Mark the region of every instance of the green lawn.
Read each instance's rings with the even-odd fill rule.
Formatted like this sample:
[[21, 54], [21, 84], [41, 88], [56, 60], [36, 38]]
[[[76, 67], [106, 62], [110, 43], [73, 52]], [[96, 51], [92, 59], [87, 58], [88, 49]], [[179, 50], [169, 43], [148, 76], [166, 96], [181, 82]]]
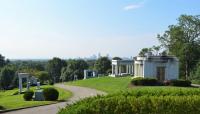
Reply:
[[127, 89], [129, 84], [131, 80], [131, 77], [130, 76], [126, 77], [117, 77], [119, 78], [109, 77], [108, 76], [106, 77], [92, 78], [84, 80], [81, 80], [70, 82], [65, 83], [68, 85], [72, 85], [81, 86], [92, 88], [104, 91], [108, 93], [112, 93], [120, 91], [125, 90]]
[[[0, 106], [4, 106], [2, 107], [6, 109], [4, 110], [7, 110], [21, 108], [35, 106], [49, 104], [55, 103], [60, 101], [67, 100], [70, 96], [71, 98], [72, 93], [63, 89], [59, 88], [55, 88], [59, 91], [59, 97], [58, 101], [24, 101], [22, 93], [21, 95], [14, 95], [12, 94], [19, 90], [17, 90], [17, 89], [5, 91], [6, 92], [0, 91]], [[54, 87], [52, 86], [42, 86], [42, 88], [50, 87]], [[34, 89], [36, 88], [32, 88], [30, 89]]]
[[[131, 76], [125, 77], [119, 77], [113, 78], [115, 77], [110, 77], [106, 76], [108, 77], [92, 78], [84, 80], [81, 80], [69, 82], [65, 83], [68, 85], [71, 85], [87, 87], [96, 89], [104, 91], [108, 93], [114, 93], [120, 91], [124, 91], [130, 89], [145, 89], [145, 88], [150, 90], [151, 89], [171, 89], [175, 88], [173, 89], [182, 88], [186, 88], [188, 87], [180, 87], [164, 86], [139, 86], [131, 88], [129, 88], [129, 85], [131, 81]], [[192, 87], [187, 88], [189, 89], [193, 89]]]

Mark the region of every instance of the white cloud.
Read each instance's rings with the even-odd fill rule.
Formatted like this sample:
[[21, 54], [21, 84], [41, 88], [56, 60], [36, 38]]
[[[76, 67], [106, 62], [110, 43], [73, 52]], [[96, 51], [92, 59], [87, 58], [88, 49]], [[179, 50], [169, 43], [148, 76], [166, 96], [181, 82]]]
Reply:
[[132, 10], [137, 9], [143, 7], [144, 1], [136, 4], [130, 4], [124, 7], [123, 9], [127, 11], [128, 10]]

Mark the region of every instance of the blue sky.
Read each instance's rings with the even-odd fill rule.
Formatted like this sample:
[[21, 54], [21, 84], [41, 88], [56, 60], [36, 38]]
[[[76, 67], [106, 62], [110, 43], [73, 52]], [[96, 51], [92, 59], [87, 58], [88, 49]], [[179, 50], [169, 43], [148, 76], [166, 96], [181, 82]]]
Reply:
[[176, 19], [182, 14], [195, 15], [200, 15], [200, 0], [0, 0], [0, 53], [8, 58], [15, 59], [32, 58], [36, 59], [43, 58], [51, 58], [55, 56], [63, 58], [88, 57], [94, 54], [100, 53], [104, 55], [127, 57], [136, 56], [140, 49], [144, 47], [150, 47], [158, 44], [156, 37], [158, 33], [162, 33], [167, 29], [168, 25], [175, 24], [177, 23]]

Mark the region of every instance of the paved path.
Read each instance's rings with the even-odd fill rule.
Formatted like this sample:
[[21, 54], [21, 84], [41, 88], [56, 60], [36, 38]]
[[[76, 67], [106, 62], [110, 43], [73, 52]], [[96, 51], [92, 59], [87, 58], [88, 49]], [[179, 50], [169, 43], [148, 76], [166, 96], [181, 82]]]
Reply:
[[107, 93], [103, 92], [97, 90], [84, 87], [72, 86], [70, 86], [62, 84], [57, 84], [54, 86], [59, 87], [70, 91], [74, 94], [73, 95], [68, 101], [60, 103], [49, 105], [37, 107], [24, 109], [20, 110], [14, 111], [3, 113], [4, 114], [56, 114], [60, 108], [62, 108], [66, 106], [66, 104], [69, 104], [81, 99], [84, 98], [97, 95], [98, 94], [105, 94]]

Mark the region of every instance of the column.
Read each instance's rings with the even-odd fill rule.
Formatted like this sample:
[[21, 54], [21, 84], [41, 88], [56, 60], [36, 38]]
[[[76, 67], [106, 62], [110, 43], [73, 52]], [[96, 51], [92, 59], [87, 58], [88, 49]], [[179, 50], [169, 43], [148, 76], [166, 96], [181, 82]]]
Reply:
[[128, 65], [126, 65], [126, 72], [128, 75]]
[[121, 75], [121, 65], [119, 65], [119, 75]]
[[114, 65], [112, 65], [112, 76], [114, 73]]
[[23, 89], [22, 84], [22, 78], [19, 76], [18, 75], [19, 81], [19, 93], [23, 92], [22, 91], [22, 87]]
[[115, 65], [115, 75], [118, 75], [118, 65]]

